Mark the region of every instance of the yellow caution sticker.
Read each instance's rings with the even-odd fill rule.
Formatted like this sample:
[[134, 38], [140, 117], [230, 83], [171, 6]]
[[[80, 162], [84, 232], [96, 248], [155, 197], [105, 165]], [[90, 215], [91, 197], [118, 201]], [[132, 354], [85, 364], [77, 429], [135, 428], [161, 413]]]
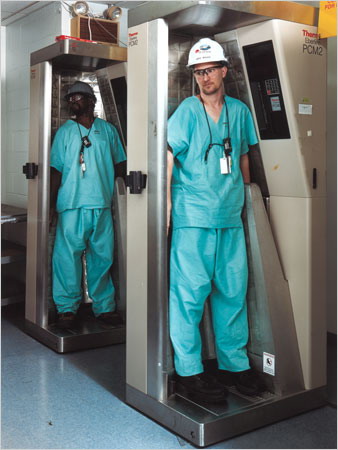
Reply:
[[335, 36], [337, 36], [337, 1], [320, 1], [319, 19], [318, 26], [318, 33], [320, 36], [320, 38], [325, 38]]

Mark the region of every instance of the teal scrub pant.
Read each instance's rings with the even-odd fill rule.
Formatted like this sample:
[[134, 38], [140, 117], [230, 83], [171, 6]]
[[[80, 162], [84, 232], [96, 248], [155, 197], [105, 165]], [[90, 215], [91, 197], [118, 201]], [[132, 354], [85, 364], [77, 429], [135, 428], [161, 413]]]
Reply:
[[203, 372], [202, 357], [202, 345], [199, 327], [203, 314], [205, 301], [210, 294], [210, 300], [217, 358], [219, 369], [237, 372], [246, 370], [250, 368], [246, 348], [248, 337], [248, 326], [246, 300], [248, 273], [245, 238], [243, 227], [219, 229], [195, 228], [179, 228], [173, 230], [170, 260], [170, 299], [169, 303], [170, 335], [174, 350], [174, 359], [176, 372], [182, 376], [190, 376]]
[[93, 300], [92, 307], [95, 317], [105, 312], [115, 311], [115, 291], [110, 274], [110, 269], [113, 262], [113, 256], [114, 236], [111, 209], [91, 209], [79, 208], [59, 213], [52, 261], [53, 269], [53, 298], [59, 313], [71, 312], [76, 313], [82, 299], [82, 254], [86, 250], [87, 280], [89, 297]]

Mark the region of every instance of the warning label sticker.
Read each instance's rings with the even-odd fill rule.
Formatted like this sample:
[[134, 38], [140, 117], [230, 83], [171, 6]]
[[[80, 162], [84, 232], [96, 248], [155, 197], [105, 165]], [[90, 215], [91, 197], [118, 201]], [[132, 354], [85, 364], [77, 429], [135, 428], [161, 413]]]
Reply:
[[281, 111], [281, 105], [279, 96], [273, 96], [275, 97], [270, 97], [272, 111]]
[[298, 107], [298, 112], [299, 114], [308, 115], [312, 115], [312, 105], [306, 104], [299, 104]]
[[263, 372], [273, 376], [275, 376], [275, 356], [265, 352], [263, 354]]

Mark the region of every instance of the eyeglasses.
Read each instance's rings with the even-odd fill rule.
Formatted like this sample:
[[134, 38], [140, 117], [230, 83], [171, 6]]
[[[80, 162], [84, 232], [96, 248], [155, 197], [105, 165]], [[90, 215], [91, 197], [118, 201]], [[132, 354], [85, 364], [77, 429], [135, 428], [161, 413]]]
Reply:
[[193, 72], [196, 77], [201, 78], [205, 76], [205, 75], [210, 76], [215, 76], [216, 74], [216, 69], [224, 67], [219, 65], [218, 66], [214, 66], [204, 69], [198, 69]]
[[72, 94], [74, 95], [70, 95], [67, 100], [69, 102], [76, 102], [81, 100], [85, 97], [81, 94]]

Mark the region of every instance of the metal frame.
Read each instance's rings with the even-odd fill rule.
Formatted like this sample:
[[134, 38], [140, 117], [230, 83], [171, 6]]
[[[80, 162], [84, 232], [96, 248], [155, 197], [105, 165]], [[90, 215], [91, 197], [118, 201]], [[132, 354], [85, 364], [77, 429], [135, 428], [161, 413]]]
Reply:
[[150, 1], [140, 6], [129, 11], [128, 18], [129, 27], [133, 27], [154, 19], [165, 18], [171, 30], [188, 32], [188, 34], [203, 35], [212, 35], [239, 27], [261, 22], [273, 18], [310, 25], [318, 25], [318, 8], [289, 1], [215, 1], [201, 2], [197, 0], [191, 1]]
[[47, 223], [48, 225], [49, 197], [49, 154], [51, 127], [50, 113], [51, 109], [52, 75], [52, 65], [48, 60], [31, 66], [31, 83], [32, 87], [31, 98], [31, 111], [38, 112], [38, 118], [32, 116], [30, 127], [30, 142], [29, 159], [38, 163], [38, 174], [36, 179], [30, 180], [29, 189], [29, 196], [31, 200], [28, 204], [27, 245], [26, 318], [42, 327], [47, 326], [48, 312], [48, 307], [45, 301], [36, 302], [36, 298], [46, 298], [47, 294], [46, 277], [43, 276], [48, 258], [48, 247], [47, 243], [48, 235]]
[[[127, 242], [127, 275], [129, 282], [127, 288], [127, 309], [130, 313], [127, 322], [127, 375], [126, 402], [194, 444], [202, 447], [326, 404], [326, 386], [305, 390], [290, 297], [262, 198], [258, 188], [253, 185], [246, 190], [247, 228], [251, 250], [252, 274], [258, 287], [257, 295], [265, 315], [271, 326], [265, 329], [269, 349], [278, 355], [279, 373], [275, 378], [265, 374], [266, 380], [270, 377], [269, 388], [274, 394], [267, 392], [260, 397], [248, 398], [241, 395], [231, 386], [227, 404], [217, 405], [197, 404], [175, 393], [175, 384], [171, 377], [173, 370], [167, 315], [168, 294], [167, 277], [166, 196], [166, 118], [168, 95], [166, 91], [167, 62], [160, 57], [165, 54], [168, 43], [168, 23], [161, 18], [129, 28], [129, 35], [139, 40], [134, 51], [132, 39], [129, 56], [128, 85], [131, 100], [128, 105], [128, 126], [129, 170], [145, 170], [148, 175], [148, 187], [140, 196], [127, 195], [128, 223]], [[135, 259], [140, 248], [145, 266], [140, 270]], [[144, 117], [138, 117], [140, 101], [144, 103]], [[262, 356], [251, 354], [255, 364], [260, 365]], [[146, 75], [142, 78], [137, 76], [135, 68]], [[138, 249], [132, 247], [141, 240], [145, 240]], [[138, 136], [131, 143], [129, 136]]]
[[148, 163], [149, 184], [148, 193], [148, 255], [152, 255], [148, 260], [148, 324], [153, 324], [148, 329], [148, 375], [147, 384], [148, 394], [161, 401], [168, 396], [166, 389], [168, 384], [166, 363], [167, 359], [167, 350], [170, 345], [169, 334], [163, 331], [167, 329], [168, 318], [166, 305], [168, 288], [167, 282], [167, 247], [166, 224], [166, 208], [167, 176], [166, 169], [167, 127], [168, 93], [168, 38], [167, 25], [161, 20], [149, 23], [149, 35], [156, 35], [156, 39], [150, 38], [149, 52], [150, 56], [148, 69], [151, 76], [151, 87], [148, 92], [148, 101], [151, 106], [148, 115], [149, 130]]
[[126, 392], [127, 402], [157, 422], [199, 447], [204, 447], [255, 429], [325, 405], [326, 389], [321, 387], [311, 391], [303, 391], [283, 397], [272, 397], [268, 399], [260, 398], [255, 398], [253, 403], [248, 398], [240, 397], [230, 392], [226, 402], [222, 407], [202, 406], [176, 395], [163, 401], [159, 401], [127, 385]]
[[26, 319], [25, 324], [25, 331], [31, 336], [58, 353], [63, 353], [94, 348], [116, 344], [125, 343], [125, 327], [121, 326], [108, 329], [99, 324], [91, 324], [90, 328], [87, 326], [83, 326], [75, 331], [59, 330], [54, 326], [41, 327]]
[[[31, 103], [30, 107], [31, 115], [29, 160], [38, 164], [37, 178], [29, 180], [29, 199], [28, 203], [26, 297], [25, 331], [30, 335], [59, 353], [120, 343], [125, 342], [125, 326], [110, 327], [96, 323], [90, 315], [82, 315], [84, 323], [72, 331], [56, 329], [53, 325], [48, 324], [49, 315], [48, 294], [48, 278], [47, 274], [48, 260], [49, 217], [49, 174], [50, 170], [49, 161], [51, 134], [52, 78], [53, 68], [61, 68], [80, 71], [93, 71], [126, 59], [126, 48], [92, 44], [71, 40], [63, 40], [31, 54]], [[124, 212], [123, 205], [117, 204], [118, 210]]]

